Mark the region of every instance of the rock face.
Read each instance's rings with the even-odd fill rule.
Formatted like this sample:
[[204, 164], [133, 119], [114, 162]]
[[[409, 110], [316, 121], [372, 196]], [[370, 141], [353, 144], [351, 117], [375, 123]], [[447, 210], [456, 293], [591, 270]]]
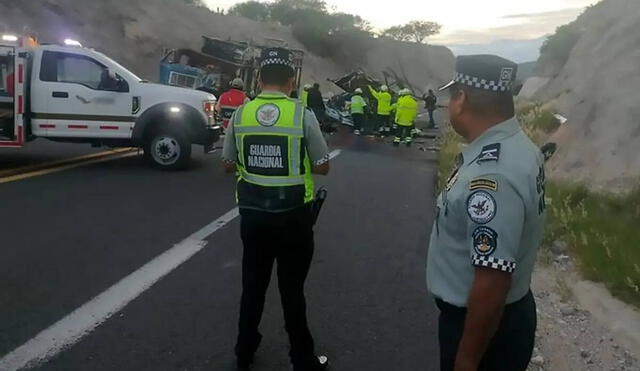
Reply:
[[[294, 37], [290, 28], [274, 24], [257, 22], [242, 18], [217, 14], [205, 8], [197, 8], [176, 0], [121, 0], [99, 1], [75, 0], [0, 1], [0, 31], [19, 33], [26, 27], [39, 35], [40, 41], [57, 43], [66, 38], [77, 38], [85, 45], [103, 52], [144, 78], [157, 82], [159, 63], [164, 48], [190, 48], [198, 50], [202, 47], [202, 35], [225, 39], [262, 41], [266, 38], [282, 39], [292, 48], [305, 49]], [[382, 76], [378, 73], [388, 68], [396, 70], [403, 68], [415, 87], [422, 89], [428, 85], [435, 86], [449, 80], [453, 74], [454, 56], [446, 47], [428, 46], [384, 40], [373, 40], [372, 47], [367, 56], [368, 64], [363, 66], [370, 73]], [[322, 58], [306, 52], [303, 80], [307, 82], [316, 81], [337, 92], [338, 88], [327, 82], [326, 78], [334, 78], [350, 72], [349, 67], [339, 65], [327, 58]]]
[[543, 102], [551, 102], [559, 112], [566, 116], [569, 120], [552, 140], [558, 142], [559, 150], [549, 166], [553, 177], [581, 181], [596, 188], [623, 189], [633, 185], [640, 174], [640, 156], [637, 151], [640, 146], [640, 74], [638, 70], [640, 58], [640, 4], [637, 0], [605, 0], [586, 11], [575, 23], [579, 36], [565, 64], [560, 63], [548, 54], [542, 54], [536, 68], [539, 75], [551, 79], [533, 98]]

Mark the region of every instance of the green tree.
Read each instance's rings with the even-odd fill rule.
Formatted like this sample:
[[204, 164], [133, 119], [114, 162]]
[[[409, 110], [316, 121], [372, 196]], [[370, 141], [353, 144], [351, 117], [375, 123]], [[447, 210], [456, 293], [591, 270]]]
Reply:
[[406, 31], [416, 43], [423, 43], [427, 37], [438, 34], [441, 31], [442, 25], [435, 22], [423, 21], [413, 21], [406, 25]]
[[327, 4], [322, 0], [278, 0], [270, 5], [270, 14], [272, 19], [279, 22], [284, 25], [291, 25], [295, 23], [303, 13], [309, 14], [313, 13], [318, 14], [327, 14]]
[[384, 30], [381, 34], [381, 36], [384, 37], [399, 41], [407, 41], [411, 40], [411, 36], [407, 31], [406, 27], [404, 26], [394, 26]]
[[270, 15], [270, 9], [268, 4], [256, 1], [248, 1], [243, 3], [239, 3], [235, 5], [229, 9], [229, 14], [243, 17], [258, 21], [265, 21], [269, 19]]
[[381, 34], [382, 37], [386, 37], [400, 41], [413, 41], [417, 43], [423, 43], [426, 38], [439, 33], [442, 27], [441, 25], [435, 22], [421, 21], [413, 21], [405, 25], [400, 25], [391, 27], [385, 30]]

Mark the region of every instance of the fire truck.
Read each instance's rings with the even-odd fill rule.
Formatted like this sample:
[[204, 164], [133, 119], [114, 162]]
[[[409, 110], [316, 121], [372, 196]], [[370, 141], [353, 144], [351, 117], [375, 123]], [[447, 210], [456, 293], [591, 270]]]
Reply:
[[159, 168], [172, 170], [185, 168], [189, 163], [193, 144], [202, 145], [207, 153], [211, 152], [222, 131], [214, 119], [215, 96], [205, 92], [151, 83], [140, 78], [104, 54], [82, 46], [78, 41], [68, 39], [59, 45], [41, 44], [32, 36], [0, 35], [0, 147], [23, 148], [38, 137], [60, 142], [86, 143], [96, 146], [143, 148], [145, 155], [151, 163]]

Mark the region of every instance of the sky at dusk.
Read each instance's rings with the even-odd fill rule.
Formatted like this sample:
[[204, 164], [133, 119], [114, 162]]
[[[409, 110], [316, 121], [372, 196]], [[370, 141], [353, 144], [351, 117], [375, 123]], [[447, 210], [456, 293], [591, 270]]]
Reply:
[[[435, 21], [443, 25], [442, 33], [430, 39], [431, 43], [457, 44], [484, 43], [504, 39], [533, 39], [552, 33], [556, 27], [568, 23], [577, 17], [587, 5], [595, 4], [598, 0], [486, 0], [482, 1], [474, 0], [441, 1], [423, 0], [405, 0], [401, 2], [392, 2], [361, 0], [340, 1], [336, 0], [326, 0], [333, 10], [359, 15], [373, 24], [376, 29], [381, 29], [415, 20]], [[241, 1], [227, 0], [204, 0], [212, 8], [227, 8]]]

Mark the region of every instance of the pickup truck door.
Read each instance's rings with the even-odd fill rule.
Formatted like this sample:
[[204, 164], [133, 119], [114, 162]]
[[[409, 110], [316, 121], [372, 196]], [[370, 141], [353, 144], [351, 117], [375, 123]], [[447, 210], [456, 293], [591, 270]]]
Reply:
[[108, 66], [89, 56], [78, 53], [51, 51], [44, 51], [42, 56], [39, 80], [40, 90], [39, 96], [48, 101], [46, 112], [34, 112], [34, 117], [46, 120], [47, 124], [46, 137], [89, 138], [130, 138], [135, 120], [132, 113], [132, 96], [128, 82], [118, 75], [110, 73]]

